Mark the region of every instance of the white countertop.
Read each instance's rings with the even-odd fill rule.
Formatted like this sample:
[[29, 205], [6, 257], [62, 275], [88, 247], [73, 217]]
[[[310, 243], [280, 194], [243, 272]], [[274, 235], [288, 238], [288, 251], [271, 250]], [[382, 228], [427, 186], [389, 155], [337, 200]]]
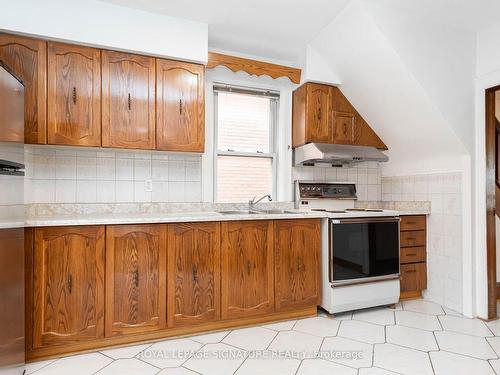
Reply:
[[56, 215], [38, 216], [27, 219], [25, 223], [26, 227], [59, 226], [82, 225], [136, 224], [159, 223], [194, 222], [223, 221], [250, 220], [269, 220], [292, 219], [317, 218], [348, 218], [365, 217], [388, 216], [411, 215], [424, 215], [429, 214], [424, 212], [396, 211], [385, 210], [384, 212], [361, 212], [355, 211], [344, 213], [331, 213], [312, 211], [286, 210], [294, 213], [278, 214], [266, 214], [262, 213], [225, 214], [217, 212], [208, 211], [204, 212], [179, 212], [157, 213], [128, 213], [112, 214], [108, 213]]

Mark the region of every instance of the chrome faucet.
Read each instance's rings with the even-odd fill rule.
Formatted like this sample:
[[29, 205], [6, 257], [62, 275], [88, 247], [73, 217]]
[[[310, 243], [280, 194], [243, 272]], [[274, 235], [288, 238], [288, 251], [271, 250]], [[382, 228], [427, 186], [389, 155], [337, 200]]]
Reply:
[[268, 199], [268, 201], [272, 201], [272, 198], [270, 194], [268, 194], [263, 196], [257, 200], [256, 199], [255, 201], [256, 197], [255, 195], [250, 201], [249, 199], [249, 210], [253, 210], [255, 205], [257, 204], [265, 198], [267, 197]]

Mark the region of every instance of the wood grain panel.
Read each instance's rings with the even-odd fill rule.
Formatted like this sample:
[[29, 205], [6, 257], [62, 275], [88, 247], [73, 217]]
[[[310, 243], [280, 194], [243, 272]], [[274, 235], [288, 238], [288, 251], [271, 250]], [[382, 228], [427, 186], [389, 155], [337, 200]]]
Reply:
[[274, 272], [273, 249], [273, 221], [234, 221], [222, 223], [222, 319], [231, 319], [268, 314], [274, 311]]
[[331, 143], [333, 129], [332, 128], [332, 87], [324, 85], [309, 83], [307, 86], [307, 115], [306, 142]]
[[178, 62], [169, 60], [157, 59], [157, 150], [176, 151], [204, 152], [205, 137], [204, 98], [204, 69], [202, 65]]
[[107, 226], [106, 233], [106, 337], [149, 331], [164, 328], [166, 324], [166, 225], [158, 224], [150, 225], [119, 225]]
[[167, 296], [169, 308], [167, 314], [169, 327], [177, 327], [219, 320], [221, 307], [220, 302], [220, 260], [221, 252], [220, 223], [201, 223], [169, 224], [168, 229], [168, 287]]
[[294, 148], [306, 144], [306, 113], [307, 109], [306, 105], [307, 91], [307, 85], [302, 85], [293, 92], [292, 109], [292, 147]]
[[426, 263], [415, 263], [411, 264], [407, 264], [401, 265], [401, 273], [400, 288], [402, 293], [403, 292], [420, 291], [427, 288], [427, 284]]
[[47, 142], [46, 119], [46, 100], [47, 78], [46, 64], [47, 54], [47, 45], [45, 41], [18, 36], [0, 33], [0, 61], [8, 67], [23, 83], [25, 89], [24, 118], [25, 116], [24, 137], [25, 143], [38, 144], [44, 144]]
[[100, 50], [72, 45], [48, 42], [48, 94], [47, 99], [48, 143], [53, 144], [87, 146], [101, 146], [101, 104], [100, 99], [101, 87]]
[[401, 248], [400, 257], [400, 263], [403, 264], [411, 263], [424, 262], [426, 261], [426, 251], [425, 247], [409, 247], [405, 248]]
[[112, 147], [146, 149], [155, 149], [155, 58], [110, 51], [102, 51], [102, 143], [104, 147]]
[[426, 218], [425, 214], [420, 216], [401, 216], [400, 229], [402, 231], [426, 230]]
[[72, 344], [104, 337], [104, 226], [83, 226], [81, 227], [62, 227], [40, 228], [35, 229], [34, 279], [33, 348]]
[[320, 263], [321, 237], [320, 220], [275, 220], [274, 232], [275, 298], [276, 312], [303, 308], [309, 306], [317, 306], [320, 301], [321, 290], [320, 275]]
[[262, 75], [267, 75], [273, 78], [285, 77], [289, 78], [291, 82], [298, 84], [300, 83], [301, 73], [301, 69], [275, 64], [264, 62], [238, 57], [212, 52], [208, 52], [208, 59], [207, 68], [211, 69], [221, 65], [228, 68], [234, 72], [243, 71], [251, 75], [261, 76]]
[[34, 302], [33, 298], [34, 292], [34, 284], [33, 286], [34, 276], [33, 274], [34, 270], [33, 266], [34, 264], [34, 228], [25, 228], [24, 241], [25, 245], [24, 249], [25, 253], [25, 327], [26, 347], [26, 351], [32, 350], [33, 346], [32, 342], [33, 336], [32, 334], [33, 330], [33, 322]]
[[410, 247], [425, 246], [426, 244], [426, 232], [424, 231], [406, 231], [400, 233], [400, 246], [403, 247]]

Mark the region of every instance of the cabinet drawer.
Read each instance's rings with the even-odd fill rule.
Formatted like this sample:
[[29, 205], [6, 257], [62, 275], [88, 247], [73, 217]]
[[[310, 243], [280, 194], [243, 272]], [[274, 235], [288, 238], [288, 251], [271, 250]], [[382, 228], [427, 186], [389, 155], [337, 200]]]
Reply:
[[426, 263], [415, 263], [413, 264], [409, 264], [401, 265], [400, 273], [401, 271], [400, 288], [401, 292], [421, 291], [427, 287], [426, 267]]
[[424, 231], [408, 231], [404, 232], [400, 232], [400, 246], [403, 247], [408, 247], [425, 246], [426, 242], [426, 232]]
[[426, 228], [426, 217], [422, 215], [423, 216], [402, 216], [401, 218], [400, 229], [402, 231], [406, 231], [425, 230]]
[[400, 258], [400, 263], [403, 264], [411, 263], [424, 262], [426, 261], [426, 252], [425, 247], [409, 247], [407, 248], [403, 248], [401, 249]]

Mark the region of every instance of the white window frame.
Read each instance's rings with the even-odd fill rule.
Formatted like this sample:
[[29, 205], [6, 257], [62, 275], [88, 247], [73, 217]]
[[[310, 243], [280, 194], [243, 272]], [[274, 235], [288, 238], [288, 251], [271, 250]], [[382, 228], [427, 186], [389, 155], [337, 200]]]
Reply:
[[[268, 90], [246, 87], [214, 82], [213, 86], [214, 116], [214, 143], [213, 174], [213, 202], [217, 202], [217, 162], [219, 156], [227, 156], [261, 158], [271, 159], [272, 167], [272, 190], [270, 193], [274, 201], [277, 199], [277, 133], [279, 117], [279, 113], [280, 91]], [[219, 149], [218, 144], [218, 92], [229, 92], [268, 97], [270, 98], [270, 118], [269, 151], [268, 153], [256, 150], [256, 152], [246, 152], [236, 151], [228, 149], [224, 150]], [[251, 195], [248, 200], [252, 200]]]

